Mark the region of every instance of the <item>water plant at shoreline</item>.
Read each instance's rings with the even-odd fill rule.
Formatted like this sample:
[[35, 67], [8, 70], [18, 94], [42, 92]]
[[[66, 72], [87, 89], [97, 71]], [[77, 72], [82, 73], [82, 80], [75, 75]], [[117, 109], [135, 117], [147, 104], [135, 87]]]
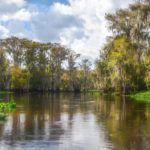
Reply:
[[1, 95], [10, 94], [14, 92], [6, 91], [0, 91], [0, 92]]
[[8, 113], [9, 113], [15, 110], [16, 106], [16, 103], [14, 101], [10, 101], [10, 102], [5, 103], [7, 102], [0, 102], [0, 120], [2, 120], [6, 119]]
[[150, 102], [150, 91], [142, 91], [144, 92], [140, 92], [133, 94], [131, 94], [130, 97], [138, 101], [144, 101], [142, 102], [146, 101], [144, 102]]

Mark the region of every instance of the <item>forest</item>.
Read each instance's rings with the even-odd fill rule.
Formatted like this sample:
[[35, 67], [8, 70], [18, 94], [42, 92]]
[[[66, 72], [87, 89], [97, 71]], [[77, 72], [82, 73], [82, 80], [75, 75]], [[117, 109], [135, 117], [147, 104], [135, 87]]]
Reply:
[[57, 92], [64, 91], [69, 92], [95, 90], [106, 92], [119, 92], [124, 94], [144, 90], [150, 89], [150, 0], [145, 0], [143, 1], [139, 1], [129, 5], [129, 7], [125, 9], [121, 9], [112, 14], [106, 14], [107, 25], [111, 34], [107, 39], [105, 44], [99, 51], [98, 58], [93, 65], [89, 59], [83, 57], [72, 50], [58, 43], [46, 43], [38, 42], [23, 38], [11, 37], [0, 40], [0, 91], [18, 91], [22, 92], [35, 91], [47, 92], [45, 91]]

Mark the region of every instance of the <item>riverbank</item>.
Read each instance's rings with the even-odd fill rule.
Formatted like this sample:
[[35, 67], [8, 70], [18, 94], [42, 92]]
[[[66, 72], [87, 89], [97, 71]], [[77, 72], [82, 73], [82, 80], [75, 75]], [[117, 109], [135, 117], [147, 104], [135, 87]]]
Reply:
[[[146, 91], [144, 91], [133, 93], [129, 95], [125, 95], [136, 100], [141, 101], [149, 101], [150, 103], [150, 90]], [[103, 93], [102, 91], [96, 90], [89, 90], [85, 91], [80, 91], [76, 93], [84, 93], [95, 96], [108, 95], [114, 95], [112, 96], [116, 95], [120, 95], [120, 93], [118, 92], [111, 92]], [[0, 95], [10, 94], [14, 92], [11, 91], [0, 91]], [[54, 92], [55, 93], [71, 93], [67, 91], [60, 91], [58, 92]], [[28, 92], [31, 93], [35, 93], [33, 92]], [[54, 93], [52, 92], [50, 92], [50, 93]]]
[[[150, 102], [150, 90], [146, 91], [142, 91], [130, 94], [131, 95], [126, 95], [129, 97], [135, 100], [140, 101]], [[96, 96], [107, 95], [115, 96], [120, 95], [121, 95], [121, 94], [117, 92], [103, 93], [99, 91], [94, 90], [90, 90], [86, 92], [88, 93], [88, 94]]]
[[0, 91], [0, 94], [9, 94], [14, 92], [6, 91]]
[[130, 97], [138, 101], [143, 101], [150, 102], [150, 90], [146, 91], [138, 92], [137, 93], [129, 95], [129, 97]]
[[98, 90], [89, 90], [85, 92], [81, 91], [81, 93], [86, 93], [90, 95], [94, 96], [98, 97], [96, 96], [101, 96], [102, 94], [102, 92]]

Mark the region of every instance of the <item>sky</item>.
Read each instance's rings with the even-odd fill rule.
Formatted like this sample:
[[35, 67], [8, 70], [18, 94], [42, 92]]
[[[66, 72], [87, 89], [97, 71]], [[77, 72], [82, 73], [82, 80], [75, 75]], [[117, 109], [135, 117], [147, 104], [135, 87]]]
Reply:
[[73, 50], [92, 60], [96, 59], [99, 55], [99, 51], [104, 44], [107, 36], [111, 35], [111, 32], [107, 28], [107, 23], [105, 19], [105, 13], [112, 13], [121, 8], [125, 8], [131, 3], [133, 3], [133, 0], [0, 0], [0, 38], [6, 38], [12, 36], [16, 36], [22, 38], [28, 38], [32, 40], [43, 42], [57, 42], [62, 44]]

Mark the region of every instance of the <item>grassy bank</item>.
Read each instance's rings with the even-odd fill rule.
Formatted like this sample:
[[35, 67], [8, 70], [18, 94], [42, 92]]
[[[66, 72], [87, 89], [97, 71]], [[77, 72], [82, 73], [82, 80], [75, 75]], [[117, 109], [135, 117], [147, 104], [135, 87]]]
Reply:
[[9, 94], [13, 92], [7, 91], [0, 91], [0, 94]]
[[93, 96], [101, 96], [102, 94], [103, 93], [97, 90], [88, 90], [86, 93]]
[[138, 101], [143, 101], [150, 102], [150, 90], [146, 91], [138, 92], [137, 93], [129, 95], [130, 97]]

